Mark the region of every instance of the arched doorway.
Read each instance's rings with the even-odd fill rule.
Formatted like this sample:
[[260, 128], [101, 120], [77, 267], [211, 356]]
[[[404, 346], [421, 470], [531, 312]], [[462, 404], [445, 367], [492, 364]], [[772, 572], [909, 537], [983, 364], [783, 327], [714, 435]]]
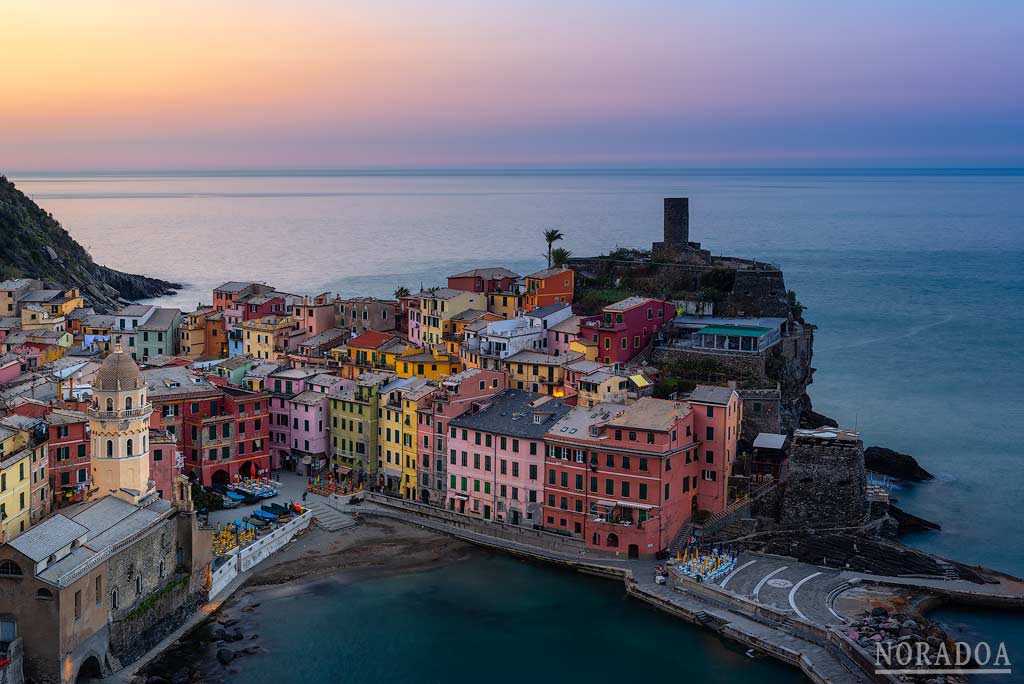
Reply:
[[79, 669], [76, 679], [76, 684], [80, 684], [84, 682], [90, 682], [102, 678], [102, 668], [99, 660], [95, 655], [91, 655], [84, 660]]
[[252, 477], [252, 461], [247, 461], [242, 464], [239, 469], [239, 474], [243, 479], [247, 479]]
[[617, 534], [613, 533], [609, 533], [606, 538], [606, 543], [608, 547], [613, 548], [618, 548], [619, 542]]
[[214, 486], [225, 487], [230, 481], [229, 475], [227, 470], [221, 469], [214, 472], [211, 478], [211, 481]]

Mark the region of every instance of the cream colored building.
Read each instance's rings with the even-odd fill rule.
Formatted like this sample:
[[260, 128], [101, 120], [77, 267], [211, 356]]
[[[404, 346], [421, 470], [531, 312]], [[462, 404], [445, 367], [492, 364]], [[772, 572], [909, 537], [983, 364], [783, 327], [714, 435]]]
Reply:
[[147, 387], [134, 360], [118, 346], [104, 361], [93, 383], [94, 404], [89, 410], [92, 455], [93, 495], [98, 497], [113, 495], [134, 505], [156, 493], [154, 483], [150, 477], [149, 464], [149, 419], [153, 409], [147, 395]]

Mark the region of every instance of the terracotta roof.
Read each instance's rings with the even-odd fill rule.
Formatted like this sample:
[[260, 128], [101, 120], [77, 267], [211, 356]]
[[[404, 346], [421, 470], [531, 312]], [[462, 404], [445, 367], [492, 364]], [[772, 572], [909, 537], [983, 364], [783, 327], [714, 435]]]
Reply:
[[396, 336], [389, 333], [370, 330], [348, 341], [346, 346], [376, 349]]

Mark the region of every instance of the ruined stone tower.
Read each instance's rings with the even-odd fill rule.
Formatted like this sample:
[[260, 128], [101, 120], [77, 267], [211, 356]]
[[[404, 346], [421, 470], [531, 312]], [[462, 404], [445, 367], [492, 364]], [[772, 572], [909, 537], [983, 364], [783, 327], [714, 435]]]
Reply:
[[689, 241], [689, 223], [688, 198], [664, 198], [664, 243], [685, 247]]

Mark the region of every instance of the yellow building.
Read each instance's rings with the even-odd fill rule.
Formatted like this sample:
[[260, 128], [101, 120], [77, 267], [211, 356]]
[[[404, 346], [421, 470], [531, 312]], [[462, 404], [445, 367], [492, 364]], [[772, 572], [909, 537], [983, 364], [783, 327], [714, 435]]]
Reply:
[[431, 290], [422, 291], [416, 295], [419, 305], [418, 310], [414, 309], [412, 313], [417, 316], [411, 329], [415, 330], [412, 343], [421, 343], [425, 346], [443, 346], [445, 331], [451, 332], [451, 318], [468, 309], [487, 310], [487, 296], [482, 293], [462, 291], [449, 288], [436, 288]]
[[509, 292], [488, 294], [487, 309], [490, 312], [502, 318], [510, 319], [519, 315], [523, 310], [525, 295]]
[[485, 323], [491, 321], [502, 320], [502, 316], [488, 311], [481, 311], [474, 309], [468, 309], [452, 317], [449, 322], [449, 327], [444, 336], [445, 353], [456, 356], [460, 354], [467, 327], [482, 321]]
[[199, 358], [205, 354], [205, 342], [206, 318], [214, 312], [213, 307], [203, 306], [192, 312], [184, 314], [182, 323], [179, 332], [179, 351], [181, 356], [188, 358]]
[[589, 361], [597, 361], [600, 351], [597, 340], [585, 339], [581, 338], [574, 340], [569, 343], [569, 349], [570, 353], [581, 354], [583, 358]]
[[290, 316], [268, 316], [240, 323], [240, 327], [243, 334], [243, 352], [258, 359], [281, 360], [295, 350], [305, 335], [298, 322]]
[[27, 432], [0, 426], [0, 532], [2, 536], [0, 542], [8, 541], [30, 527], [30, 457], [33, 451], [28, 448], [29, 436]]
[[416, 486], [417, 409], [421, 395], [420, 390], [427, 388], [433, 389], [433, 385], [423, 378], [401, 378], [380, 388], [380, 415], [378, 429], [378, 449], [379, 471], [383, 486], [390, 491], [398, 493], [404, 498], [415, 498]]
[[581, 359], [580, 355], [572, 352], [559, 356], [550, 355], [531, 351], [522, 351], [498, 362], [509, 375], [509, 387], [559, 397], [564, 396], [565, 365]]
[[49, 307], [36, 304], [23, 306], [21, 314], [21, 325], [22, 329], [27, 331], [40, 330], [49, 330], [61, 332], [66, 329], [66, 316], [63, 314], [55, 314], [51, 312]]
[[397, 357], [394, 362], [395, 371], [400, 378], [418, 377], [427, 379], [437, 382], [461, 370], [461, 364], [458, 357], [442, 353], [434, 353], [410, 346], [402, 355]]
[[18, 315], [18, 299], [25, 293], [29, 291], [34, 287], [41, 287], [41, 282], [32, 279], [22, 278], [17, 278], [0, 281], [0, 317], [14, 317]]

